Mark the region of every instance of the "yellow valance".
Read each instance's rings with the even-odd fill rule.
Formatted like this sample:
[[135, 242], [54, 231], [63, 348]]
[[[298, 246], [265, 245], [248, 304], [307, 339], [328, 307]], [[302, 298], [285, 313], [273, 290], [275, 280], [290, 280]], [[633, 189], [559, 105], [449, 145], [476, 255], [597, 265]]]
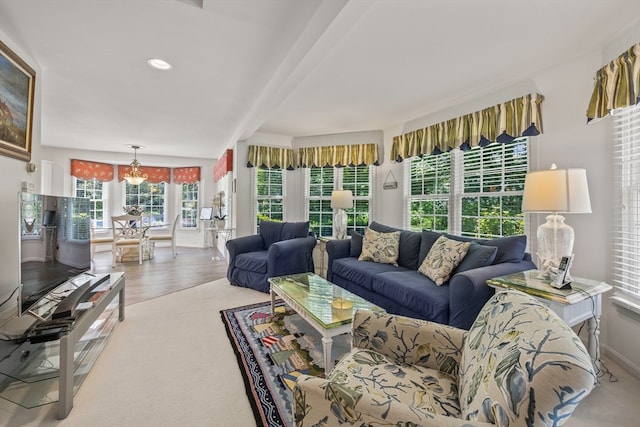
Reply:
[[530, 94], [476, 112], [452, 119], [394, 137], [391, 152], [391, 161], [401, 161], [408, 158], [442, 153], [457, 148], [464, 150], [477, 146], [485, 146], [492, 142], [506, 143], [522, 136], [533, 136], [542, 133], [542, 102], [545, 98], [539, 94]]
[[249, 149], [247, 167], [257, 167], [263, 169], [283, 169], [292, 170], [295, 168], [294, 153], [294, 149], [289, 148], [249, 145]]
[[606, 117], [613, 109], [631, 106], [640, 103], [640, 43], [634, 45], [618, 57], [596, 72], [593, 92], [587, 110], [587, 122]]
[[356, 144], [354, 145], [327, 146], [300, 148], [298, 151], [298, 166], [306, 168], [317, 167], [333, 167], [356, 166], [379, 166], [377, 144]]

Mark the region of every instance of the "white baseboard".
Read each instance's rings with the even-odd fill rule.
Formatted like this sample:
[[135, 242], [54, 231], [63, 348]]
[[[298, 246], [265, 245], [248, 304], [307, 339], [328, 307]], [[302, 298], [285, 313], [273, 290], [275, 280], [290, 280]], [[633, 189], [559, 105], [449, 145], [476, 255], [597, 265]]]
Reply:
[[633, 376], [640, 381], [640, 368], [619, 353], [607, 346], [603, 345], [601, 349], [602, 354], [606, 355], [606, 356], [617, 364], [627, 372]]

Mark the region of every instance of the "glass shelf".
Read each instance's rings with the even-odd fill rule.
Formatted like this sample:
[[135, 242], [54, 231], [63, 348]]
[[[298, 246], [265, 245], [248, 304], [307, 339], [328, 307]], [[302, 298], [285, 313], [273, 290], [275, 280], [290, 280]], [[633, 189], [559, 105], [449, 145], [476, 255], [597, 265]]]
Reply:
[[[25, 408], [32, 408], [60, 401], [60, 340], [33, 344], [27, 341], [19, 345], [0, 365], [0, 398], [4, 399]], [[105, 301], [106, 307], [93, 321], [79, 340], [73, 345], [73, 387], [72, 394], [74, 395], [86, 378], [106, 344], [112, 331], [119, 320], [119, 300], [117, 292], [107, 292], [99, 298], [111, 298], [110, 302]], [[37, 312], [42, 315], [51, 312], [50, 299], [44, 299]], [[83, 317], [93, 309], [86, 310], [77, 318], [76, 323], [81, 322]], [[117, 278], [110, 283], [114, 284], [121, 278], [117, 274], [111, 276]]]

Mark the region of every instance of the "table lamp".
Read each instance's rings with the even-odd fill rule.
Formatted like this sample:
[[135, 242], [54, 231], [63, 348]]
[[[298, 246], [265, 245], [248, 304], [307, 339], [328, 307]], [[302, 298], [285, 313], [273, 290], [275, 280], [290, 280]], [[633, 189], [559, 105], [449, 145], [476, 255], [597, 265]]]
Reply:
[[546, 212], [551, 214], [546, 217], [546, 222], [538, 227], [537, 234], [538, 250], [537, 254], [539, 263], [538, 267], [544, 277], [553, 278], [563, 256], [569, 256], [573, 255], [574, 235], [574, 229], [564, 222], [565, 218], [558, 213], [591, 213], [591, 208], [586, 173], [586, 169], [558, 169], [554, 163], [551, 169], [531, 172], [526, 175], [522, 205], [522, 212]]
[[336, 233], [336, 237], [343, 240], [346, 236], [347, 224], [347, 215], [344, 209], [353, 207], [353, 196], [351, 190], [333, 190], [331, 198], [331, 207], [338, 210], [334, 218], [334, 222]]

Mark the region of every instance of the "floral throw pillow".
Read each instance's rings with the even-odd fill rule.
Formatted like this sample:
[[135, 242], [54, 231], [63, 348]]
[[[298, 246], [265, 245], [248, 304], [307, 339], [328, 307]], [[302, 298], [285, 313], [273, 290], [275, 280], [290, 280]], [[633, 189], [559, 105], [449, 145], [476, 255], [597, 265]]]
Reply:
[[433, 280], [436, 285], [440, 286], [450, 278], [451, 273], [464, 258], [470, 245], [470, 242], [462, 242], [454, 240], [441, 236], [436, 241], [431, 248], [423, 262], [419, 267], [418, 271]]
[[397, 262], [399, 251], [400, 231], [385, 233], [375, 231], [366, 227], [362, 245], [362, 250], [358, 258], [361, 261], [369, 261], [390, 264], [397, 266]]

